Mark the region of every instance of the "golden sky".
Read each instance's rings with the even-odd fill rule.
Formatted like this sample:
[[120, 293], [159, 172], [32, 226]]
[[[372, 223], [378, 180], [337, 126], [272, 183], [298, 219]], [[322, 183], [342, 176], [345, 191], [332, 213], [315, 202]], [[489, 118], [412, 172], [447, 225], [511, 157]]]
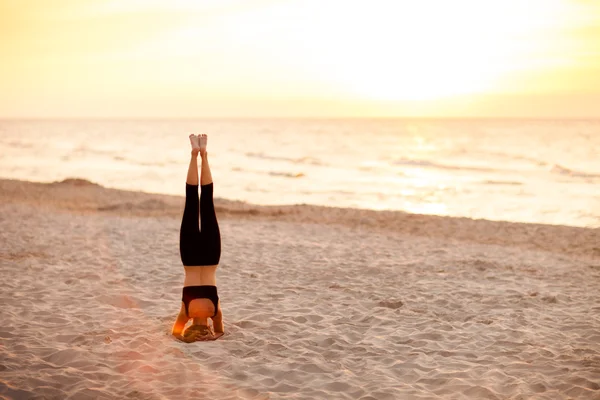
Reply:
[[600, 0], [153, 0], [0, 0], [0, 117], [142, 117], [381, 116], [600, 117]]

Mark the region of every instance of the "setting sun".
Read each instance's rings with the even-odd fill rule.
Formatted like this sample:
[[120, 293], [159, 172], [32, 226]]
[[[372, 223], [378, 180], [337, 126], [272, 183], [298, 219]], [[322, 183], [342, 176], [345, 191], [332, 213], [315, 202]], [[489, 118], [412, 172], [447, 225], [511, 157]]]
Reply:
[[[543, 36], [556, 22], [565, 5], [558, 1], [529, 1], [525, 7], [522, 1], [507, 1], [494, 5], [489, 2], [462, 0], [450, 2], [385, 2], [388, 7], [380, 6], [375, 19], [364, 19], [359, 11], [351, 20], [359, 29], [353, 30], [349, 25], [345, 32], [352, 32], [353, 36], [342, 49], [343, 57], [332, 58], [330, 62], [337, 63], [337, 82], [361, 96], [381, 100], [413, 100], [436, 99], [450, 96], [502, 90], [499, 85], [502, 78], [519, 69], [529, 68], [531, 63], [541, 56], [534, 53], [552, 38]], [[327, 49], [323, 48], [323, 54], [327, 54]]]

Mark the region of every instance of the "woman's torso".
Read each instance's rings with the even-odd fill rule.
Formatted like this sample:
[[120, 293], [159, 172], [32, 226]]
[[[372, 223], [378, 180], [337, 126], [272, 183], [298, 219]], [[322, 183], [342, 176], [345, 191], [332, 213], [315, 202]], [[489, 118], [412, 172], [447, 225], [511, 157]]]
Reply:
[[191, 286], [217, 286], [216, 279], [216, 272], [218, 265], [212, 266], [184, 266], [185, 274], [184, 287]]

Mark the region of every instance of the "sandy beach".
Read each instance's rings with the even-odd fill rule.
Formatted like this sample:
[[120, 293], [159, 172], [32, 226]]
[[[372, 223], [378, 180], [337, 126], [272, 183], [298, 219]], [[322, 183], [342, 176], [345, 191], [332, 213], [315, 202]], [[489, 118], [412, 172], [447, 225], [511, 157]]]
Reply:
[[516, 223], [313, 206], [260, 206], [220, 199], [215, 200], [224, 246], [217, 278], [227, 334], [217, 341], [188, 344], [177, 341], [168, 333], [179, 309], [184, 275], [177, 244], [184, 197], [112, 190], [81, 179], [48, 184], [0, 179], [0, 264], [2, 273], [0, 347], [0, 399], [363, 399], [600, 399], [600, 229]]

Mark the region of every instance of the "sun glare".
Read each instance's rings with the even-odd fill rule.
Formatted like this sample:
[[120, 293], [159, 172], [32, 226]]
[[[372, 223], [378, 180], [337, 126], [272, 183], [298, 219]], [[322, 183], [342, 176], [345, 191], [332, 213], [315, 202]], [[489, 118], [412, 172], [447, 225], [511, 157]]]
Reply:
[[[597, 75], [600, 56], [597, 50], [598, 6], [581, 0], [363, 0], [92, 0], [84, 2], [58, 0], [59, 5], [36, 0], [39, 7], [9, 7], [0, 26], [0, 45], [5, 73], [0, 78], [0, 93], [15, 93], [22, 101], [16, 103], [9, 95], [0, 96], [0, 108], [9, 114], [29, 112], [29, 99], [35, 98], [44, 114], [70, 114], [81, 105], [80, 113], [112, 114], [118, 108], [126, 115], [155, 107], [154, 112], [170, 115], [212, 113], [220, 108], [224, 114], [307, 115], [409, 115], [516, 114], [564, 112], [587, 114], [600, 86]], [[46, 108], [43, 95], [64, 99]], [[555, 96], [532, 110], [530, 100]], [[525, 95], [531, 98], [515, 104], [513, 98]], [[98, 104], [110, 104], [107, 109], [95, 111]], [[568, 97], [573, 93], [585, 93], [588, 97]], [[212, 107], [214, 99], [222, 99], [222, 105]], [[107, 98], [116, 98], [114, 105]]]
[[[347, 98], [370, 100], [435, 100], [457, 95], [476, 94], [500, 89], [502, 79], [512, 72], [530, 68], [544, 55], [539, 53], [549, 39], [547, 32], [564, 22], [565, 0], [505, 0], [501, 2], [485, 2], [477, 0], [459, 0], [451, 1], [429, 0], [413, 1], [379, 0], [351, 3], [338, 0], [320, 1], [307, 0], [300, 2], [277, 2], [221, 18], [211, 29], [221, 50], [210, 44], [203, 35], [204, 24], [182, 27], [157, 46], [152, 46], [152, 53], [160, 46], [167, 53], [192, 53], [198, 47], [233, 54], [251, 56], [243, 67], [258, 71], [271, 67], [268, 79], [275, 80], [280, 70], [286, 80], [291, 76], [298, 76], [295, 91], [300, 93], [307, 88], [304, 82], [311, 81], [323, 91]], [[239, 88], [250, 83], [240, 82], [233, 85]]]
[[535, 62], [540, 55], [535, 53], [545, 39], [542, 35], [551, 24], [561, 20], [558, 16], [564, 5], [562, 1], [546, 0], [531, 1], [507, 0], [495, 4], [475, 0], [437, 1], [405, 2], [382, 1], [370, 3], [371, 14], [365, 10], [354, 8], [350, 14], [341, 14], [344, 20], [335, 22], [345, 37], [337, 37], [336, 43], [323, 42], [324, 32], [308, 30], [308, 42], [322, 44], [316, 57], [326, 59], [333, 74], [332, 79], [360, 97], [378, 100], [424, 100], [496, 90], [500, 78], [513, 70], [527, 68], [529, 63]]

